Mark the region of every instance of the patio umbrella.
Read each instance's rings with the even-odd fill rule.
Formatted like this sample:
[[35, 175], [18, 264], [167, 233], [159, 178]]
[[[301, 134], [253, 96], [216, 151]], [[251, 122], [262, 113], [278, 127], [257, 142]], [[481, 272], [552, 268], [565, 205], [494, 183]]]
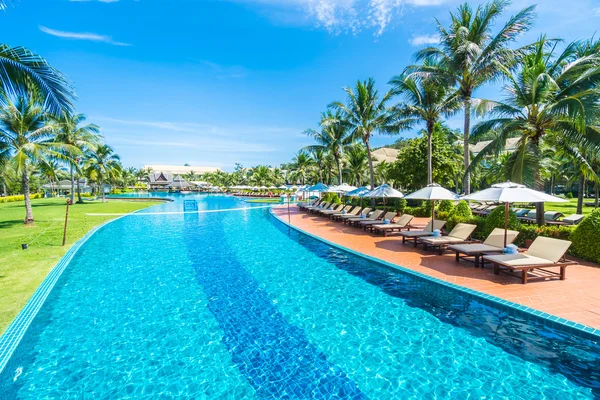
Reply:
[[435, 212], [435, 200], [456, 200], [460, 197], [455, 193], [450, 191], [434, 183], [427, 186], [417, 191], [410, 194], [405, 197], [406, 199], [423, 200], [427, 200], [432, 201], [432, 223], [431, 228], [433, 232], [433, 224]]
[[364, 186], [363, 186], [349, 192], [345, 193], [346, 196], [353, 197], [360, 197], [361, 201], [361, 209], [363, 205], [363, 199], [364, 195], [371, 191], [370, 190], [370, 189]]
[[288, 190], [288, 187], [284, 185], [282, 185], [277, 188], [283, 190]]
[[341, 193], [345, 193], [358, 189], [354, 186], [352, 186], [345, 183], [340, 184], [342, 185], [330, 186], [326, 191], [326, 192]]
[[508, 217], [509, 211], [509, 203], [520, 202], [534, 203], [545, 202], [567, 202], [567, 200], [528, 188], [524, 185], [508, 181], [506, 182], [492, 185], [490, 188], [462, 197], [463, 200], [486, 201], [501, 202], [505, 203], [505, 227], [504, 248], [507, 244]]
[[385, 206], [385, 202], [386, 198], [401, 198], [405, 196], [402, 193], [386, 184], [384, 184], [363, 195], [363, 197], [370, 198], [383, 198], [384, 202], [384, 208]]

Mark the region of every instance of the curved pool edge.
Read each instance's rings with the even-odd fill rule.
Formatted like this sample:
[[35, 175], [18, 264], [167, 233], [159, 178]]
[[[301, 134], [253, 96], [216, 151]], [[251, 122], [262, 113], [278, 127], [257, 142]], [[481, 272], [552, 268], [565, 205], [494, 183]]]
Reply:
[[307, 236], [367, 260], [381, 264], [400, 271], [444, 286], [472, 296], [476, 298], [484, 303], [488, 303], [500, 308], [506, 309], [512, 312], [525, 314], [526, 317], [536, 320], [546, 326], [553, 328], [558, 328], [595, 341], [600, 341], [600, 330], [550, 314], [494, 296], [462, 286], [442, 280], [378, 258], [357, 251], [338, 244], [306, 231], [294, 225], [287, 222], [275, 214], [272, 208], [268, 211], [275, 220], [290, 228]]
[[127, 216], [136, 213], [141, 210], [137, 210], [129, 214], [120, 216], [111, 220], [105, 222], [93, 228], [89, 231], [73, 245], [50, 271], [24, 306], [0, 337], [0, 374], [3, 371], [7, 364], [29, 327], [58, 281], [78, 251], [94, 234], [107, 225]]

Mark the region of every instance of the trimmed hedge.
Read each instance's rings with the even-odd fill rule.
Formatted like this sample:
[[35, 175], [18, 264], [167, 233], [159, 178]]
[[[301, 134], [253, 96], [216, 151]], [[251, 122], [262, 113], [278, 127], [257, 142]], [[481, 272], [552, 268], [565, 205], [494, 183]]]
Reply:
[[454, 205], [452, 201], [450, 200], [444, 200], [440, 202], [438, 208], [437, 206], [437, 211], [440, 212], [445, 212], [450, 213], [453, 211], [454, 207]]
[[573, 243], [571, 247], [571, 253], [578, 257], [597, 263], [600, 263], [600, 247], [599, 243], [600, 231], [600, 209], [596, 209], [580, 223], [574, 230], [570, 237]]
[[[12, 196], [0, 197], [0, 203], [6, 203], [11, 202], [24, 201], [24, 195], [14, 195]], [[30, 196], [31, 199], [38, 199], [43, 197], [43, 193], [32, 193]]]
[[[483, 237], [487, 237], [495, 228], [505, 228], [505, 206], [497, 206], [485, 219], [485, 223], [484, 228], [482, 234]], [[522, 226], [516, 215], [513, 211], [509, 209], [508, 226], [509, 230], [521, 231]]]

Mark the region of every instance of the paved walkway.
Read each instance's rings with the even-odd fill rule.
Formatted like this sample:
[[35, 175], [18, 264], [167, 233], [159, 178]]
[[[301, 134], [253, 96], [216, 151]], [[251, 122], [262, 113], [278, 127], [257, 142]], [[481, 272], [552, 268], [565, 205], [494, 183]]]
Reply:
[[[349, 227], [340, 222], [334, 222], [325, 218], [303, 213], [294, 206], [291, 210], [291, 223], [298, 228], [337, 244], [392, 263], [447, 281], [533, 308], [598, 329], [600, 329], [600, 269], [591, 264], [571, 266], [567, 268], [567, 280], [532, 281], [523, 286], [518, 278], [506, 274], [494, 275], [491, 267], [475, 268], [472, 263], [464, 262], [456, 263], [451, 252], [441, 256], [436, 253], [415, 249], [412, 244], [403, 245], [401, 239], [393, 236], [385, 237], [372, 235], [357, 228]], [[274, 208], [274, 214], [287, 222], [287, 208]], [[426, 225], [427, 219], [414, 218], [413, 225]]]

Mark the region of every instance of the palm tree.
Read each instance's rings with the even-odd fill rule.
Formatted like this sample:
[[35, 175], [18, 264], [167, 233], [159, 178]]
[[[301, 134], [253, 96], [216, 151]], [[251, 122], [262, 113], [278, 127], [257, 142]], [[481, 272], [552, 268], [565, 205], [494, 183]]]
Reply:
[[428, 160], [427, 164], [428, 174], [428, 184], [433, 183], [432, 157], [432, 140], [435, 124], [440, 121], [442, 116], [451, 116], [460, 106], [459, 96], [456, 92], [450, 93], [450, 88], [439, 82], [432, 79], [423, 79], [417, 80], [409, 76], [403, 74], [392, 78], [390, 82], [393, 94], [401, 96], [402, 102], [394, 107], [393, 109], [402, 123], [405, 129], [409, 129], [420, 123], [424, 123], [428, 139]]
[[313, 147], [309, 146], [310, 148], [308, 153], [312, 159], [312, 164], [316, 178], [319, 182], [323, 182], [323, 173], [325, 169], [325, 165], [326, 153], [322, 147], [318, 146]]
[[291, 175], [293, 182], [300, 182], [303, 186], [306, 182], [306, 179], [308, 175], [309, 171], [314, 163], [310, 156], [306, 152], [300, 151], [296, 155], [293, 159], [291, 165], [292, 172]]
[[84, 154], [99, 144], [101, 138], [100, 133], [100, 128], [94, 124], [88, 124], [82, 125], [86, 120], [85, 114], [76, 114], [64, 113], [59, 117], [53, 120], [57, 133], [55, 141], [62, 143], [67, 144], [78, 150], [78, 155], [74, 154], [69, 155], [69, 164], [71, 187], [70, 197], [72, 202], [74, 201], [75, 185], [75, 171], [77, 170], [78, 174], [77, 185], [78, 203], [82, 203], [80, 188], [80, 182], [79, 175], [81, 168], [81, 164], [79, 154]]
[[98, 146], [90, 152], [90, 156], [86, 161], [84, 168], [88, 176], [93, 180], [99, 183], [101, 194], [102, 202], [105, 202], [104, 183], [106, 180], [113, 182], [118, 178], [122, 169], [119, 157], [110, 146], [104, 144]]
[[310, 129], [306, 130], [304, 133], [313, 138], [318, 144], [305, 147], [306, 150], [312, 150], [318, 148], [330, 153], [334, 158], [337, 169], [338, 183], [341, 184], [343, 180], [341, 162], [344, 148], [354, 140], [349, 134], [346, 123], [329, 121], [341, 121], [342, 117], [340, 112], [333, 113], [330, 109], [322, 114], [320, 123], [321, 131], [317, 131]]
[[356, 187], [360, 186], [365, 179], [365, 173], [368, 164], [367, 153], [362, 145], [353, 145], [348, 148], [345, 154], [345, 168], [344, 170], [349, 182], [353, 182]]
[[[508, 137], [519, 137], [518, 148], [511, 156], [508, 163], [511, 180], [535, 186], [539, 189], [544, 189], [540, 174], [541, 152], [540, 147], [543, 140], [552, 140], [552, 144], [564, 148], [582, 148], [597, 149], [600, 145], [600, 127], [595, 119], [600, 111], [599, 101], [600, 92], [596, 86], [600, 75], [600, 57], [596, 55], [578, 57], [576, 52], [578, 43], [571, 43], [560, 54], [556, 54], [555, 43], [542, 38], [532, 45], [527, 54], [522, 57], [519, 70], [509, 76], [509, 82], [505, 89], [508, 98], [503, 102], [482, 101], [477, 110], [480, 114], [489, 113], [495, 118], [480, 123], [474, 128], [473, 138], [492, 132], [497, 132], [497, 137], [473, 159], [472, 166], [491, 154], [498, 154], [503, 151]], [[538, 203], [538, 223], [543, 224], [543, 203]]]
[[31, 204], [30, 193], [30, 175], [34, 165], [40, 162], [47, 162], [52, 159], [56, 159], [69, 162], [69, 157], [64, 154], [72, 154], [77, 150], [70, 145], [56, 142], [52, 125], [48, 124], [48, 118], [43, 106], [33, 99], [39, 97], [34, 94], [20, 93], [16, 100], [8, 99], [5, 107], [0, 108], [0, 140], [8, 150], [11, 160], [21, 180], [26, 210], [25, 224], [29, 224], [34, 222]]
[[395, 123], [394, 115], [389, 111], [386, 105], [393, 93], [389, 91], [380, 97], [377, 89], [375, 89], [375, 84], [374, 79], [370, 78], [364, 82], [358, 81], [354, 90], [349, 87], [343, 88], [347, 95], [347, 103], [338, 102], [334, 102], [330, 105], [334, 110], [339, 111], [339, 118], [332, 118], [324, 122], [327, 124], [344, 124], [353, 140], [361, 139], [366, 148], [369, 168], [371, 189], [375, 188], [375, 182], [373, 164], [370, 147], [370, 140], [373, 134], [377, 132], [388, 134], [392, 134], [398, 132], [399, 128]]
[[38, 174], [43, 178], [50, 181], [53, 193], [55, 188], [55, 184], [60, 178], [60, 176], [63, 171], [61, 165], [55, 160], [40, 160], [37, 166]]
[[406, 71], [419, 77], [431, 76], [440, 81], [457, 87], [457, 92], [463, 105], [464, 119], [463, 155], [466, 174], [464, 178], [464, 192], [470, 194], [470, 177], [468, 171], [470, 160], [469, 146], [471, 109], [474, 91], [489, 82], [499, 79], [514, 64], [515, 52], [507, 48], [507, 45], [532, 26], [535, 6], [526, 7], [509, 19], [496, 35], [492, 35], [492, 25], [511, 3], [505, 0], [494, 0], [484, 5], [479, 6], [475, 12], [467, 2], [458, 7], [458, 14], [451, 14], [451, 23], [449, 29], [444, 28], [441, 23], [437, 21], [440, 43], [438, 47], [428, 47], [417, 52], [416, 59], [426, 63], [408, 67]]
[[[22, 47], [14, 47], [4, 44], [0, 44], [0, 97], [9, 97], [28, 90], [33, 91], [40, 97], [39, 103], [46, 105], [47, 111], [55, 115], [61, 115], [63, 111], [70, 111], [72, 107], [71, 101], [75, 96], [74, 91], [64, 76], [58, 71], [48, 64], [46, 60], [41, 57]], [[0, 9], [7, 4], [0, 2]]]

